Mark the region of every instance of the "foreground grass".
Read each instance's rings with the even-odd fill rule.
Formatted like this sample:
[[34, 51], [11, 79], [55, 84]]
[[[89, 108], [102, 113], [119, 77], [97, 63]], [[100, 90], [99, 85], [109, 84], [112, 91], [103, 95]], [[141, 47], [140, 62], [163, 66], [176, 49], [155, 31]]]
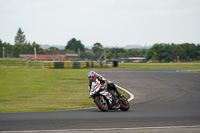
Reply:
[[19, 69], [9, 68], [11, 69], [0, 69], [0, 112], [10, 112], [33, 111], [40, 111], [59, 110], [72, 109], [89, 107], [93, 107], [94, 105], [93, 101], [89, 99], [88, 88], [88, 81], [86, 76], [89, 70], [77, 70], [73, 69], [69, 70], [61, 69]]
[[[89, 99], [88, 84], [87, 73], [91, 70], [87, 69], [37, 69], [15, 68], [0, 68], [0, 112], [19, 112], [42, 111], [48, 111], [63, 110], [83, 108], [92, 107], [96, 107], [92, 99]], [[129, 96], [123, 92], [122, 92], [125, 96]]]
[[188, 63], [119, 63], [119, 67], [117, 68], [143, 68], [147, 69], [156, 68], [200, 68], [200, 62], [190, 62]]

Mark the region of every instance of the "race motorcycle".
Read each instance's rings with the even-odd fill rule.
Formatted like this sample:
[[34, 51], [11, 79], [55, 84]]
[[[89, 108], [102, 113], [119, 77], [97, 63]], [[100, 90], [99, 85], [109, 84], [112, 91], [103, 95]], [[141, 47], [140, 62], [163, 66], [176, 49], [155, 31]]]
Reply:
[[[90, 98], [93, 98], [95, 103], [96, 103], [97, 107], [102, 111], [105, 112], [109, 110], [117, 110], [119, 109], [123, 111], [128, 111], [130, 106], [129, 107], [129, 103], [127, 99], [123, 96], [119, 96], [113, 91], [115, 90], [108, 90], [108, 84], [106, 84], [102, 86], [102, 84], [98, 83], [95, 87], [90, 90]], [[113, 107], [117, 105], [118, 103], [119, 108], [115, 108]]]

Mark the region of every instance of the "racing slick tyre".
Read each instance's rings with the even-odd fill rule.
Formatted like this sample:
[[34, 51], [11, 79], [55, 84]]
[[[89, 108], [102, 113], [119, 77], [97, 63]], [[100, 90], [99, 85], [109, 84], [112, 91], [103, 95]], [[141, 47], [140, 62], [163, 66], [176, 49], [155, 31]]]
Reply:
[[129, 103], [127, 99], [123, 96], [119, 99], [120, 109], [120, 110], [124, 111], [128, 111], [130, 106], [129, 107]]
[[108, 103], [107, 102], [102, 95], [99, 95], [95, 96], [95, 97], [94, 101], [99, 109], [104, 112], [108, 111], [109, 107], [108, 109]]

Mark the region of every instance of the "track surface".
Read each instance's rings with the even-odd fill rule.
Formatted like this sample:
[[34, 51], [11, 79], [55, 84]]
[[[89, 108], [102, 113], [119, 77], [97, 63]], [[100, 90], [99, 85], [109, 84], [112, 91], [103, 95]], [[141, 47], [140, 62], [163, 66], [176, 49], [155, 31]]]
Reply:
[[130, 102], [131, 106], [130, 110], [128, 112], [116, 111], [102, 112], [96, 108], [80, 110], [63, 111], [51, 112], [41, 112], [19, 113], [0, 113], [0, 131], [11, 131], [34, 130], [49, 130], [72, 129], [84, 129], [117, 128], [124, 128], [147, 127], [172, 126], [187, 126], [200, 125], [200, 73], [175, 72], [178, 69], [136, 69], [138, 70], [128, 69], [124, 70], [120, 69], [116, 69], [112, 70], [111, 69], [107, 70], [98, 70], [97, 72], [113, 82], [124, 88], [125, 88], [131, 92], [135, 95], [135, 99]]

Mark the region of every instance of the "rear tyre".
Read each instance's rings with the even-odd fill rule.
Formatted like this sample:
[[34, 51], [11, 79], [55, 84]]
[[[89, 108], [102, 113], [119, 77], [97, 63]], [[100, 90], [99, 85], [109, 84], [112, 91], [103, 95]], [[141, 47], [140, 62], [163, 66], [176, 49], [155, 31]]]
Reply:
[[129, 103], [127, 99], [123, 96], [119, 99], [120, 109], [123, 111], [128, 111], [130, 106], [129, 107]]
[[94, 97], [96, 98], [94, 100], [97, 106], [100, 110], [104, 112], [108, 111], [108, 103], [107, 102], [102, 95], [98, 95]]

